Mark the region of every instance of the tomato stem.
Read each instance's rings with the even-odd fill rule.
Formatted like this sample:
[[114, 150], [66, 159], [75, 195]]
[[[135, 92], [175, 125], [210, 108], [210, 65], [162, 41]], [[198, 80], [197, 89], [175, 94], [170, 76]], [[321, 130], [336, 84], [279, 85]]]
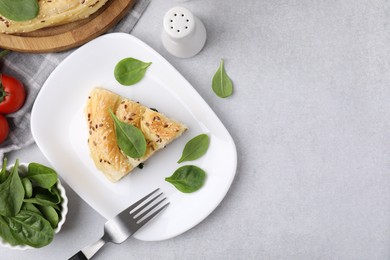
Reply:
[[0, 103], [4, 101], [4, 100], [7, 95], [7, 93], [4, 88], [2, 82], [2, 75], [0, 72]]

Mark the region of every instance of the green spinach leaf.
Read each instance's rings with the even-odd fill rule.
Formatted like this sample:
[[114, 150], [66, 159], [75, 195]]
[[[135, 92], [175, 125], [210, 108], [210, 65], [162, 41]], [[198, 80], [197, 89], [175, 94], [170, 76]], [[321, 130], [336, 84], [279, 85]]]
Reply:
[[37, 193], [34, 198], [24, 199], [24, 202], [27, 202], [32, 203], [37, 205], [46, 206], [55, 206], [55, 205], [60, 203], [57, 196], [51, 194], [47, 192], [43, 192], [41, 193]]
[[231, 80], [227, 74], [224, 67], [224, 60], [222, 59], [219, 67], [212, 80], [212, 88], [215, 94], [220, 97], [223, 98], [230, 97], [228, 96], [232, 95], [233, 89], [233, 84]]
[[6, 220], [5, 220], [3, 216], [0, 215], [0, 236], [7, 242], [12, 245], [18, 245], [19, 243], [13, 236], [11, 231]]
[[39, 9], [38, 0], [0, 0], [0, 14], [5, 17], [11, 20], [16, 21], [23, 21], [30, 20], [34, 18], [38, 15]]
[[123, 85], [128, 86], [135, 84], [141, 80], [144, 76], [147, 69], [152, 63], [150, 62], [145, 62], [132, 58], [126, 58], [119, 61], [114, 70], [114, 75], [116, 79], [119, 83]]
[[54, 186], [49, 189], [48, 190], [48, 191], [51, 195], [52, 196], [56, 198], [56, 201], [58, 201], [57, 205], [58, 203], [59, 205], [62, 201], [62, 196], [61, 198], [60, 190], [56, 187], [58, 186]]
[[51, 168], [35, 163], [30, 163], [26, 175], [19, 171], [19, 162], [17, 159], [14, 166], [10, 172], [6, 170], [6, 161], [5, 159], [0, 173], [0, 177], [5, 179], [0, 185], [0, 237], [12, 245], [29, 245], [35, 247], [41, 247], [46, 245], [52, 241], [54, 234], [54, 228], [58, 226], [58, 223], [61, 218], [61, 206], [62, 198], [60, 192], [56, 184], [58, 180], [57, 173]]
[[40, 210], [47, 221], [49, 221], [50, 224], [52, 228], [56, 228], [60, 219], [56, 210], [51, 206], [39, 206], [39, 210]]
[[14, 238], [21, 244], [26, 244], [37, 248], [42, 247], [50, 243], [54, 236], [54, 230], [46, 219], [40, 215], [34, 212], [25, 210], [21, 210], [16, 216], [12, 217], [4, 217], [8, 224], [11, 233]]
[[9, 176], [4, 182], [0, 184], [0, 215], [7, 216], [14, 216], [20, 211], [25, 193], [23, 186], [18, 173], [19, 164], [17, 159], [16, 162]]
[[31, 181], [26, 177], [25, 177], [21, 179], [23, 187], [25, 192], [25, 196], [26, 198], [30, 198], [33, 194], [33, 189]]
[[38, 214], [42, 215], [42, 213], [40, 211], [33, 203], [32, 203], [27, 202], [23, 203], [21, 210], [26, 210], [34, 212]]
[[9, 174], [7, 170], [6, 171], [7, 163], [7, 158], [4, 158], [3, 161], [2, 170], [1, 168], [0, 175], [0, 183], [4, 182], [7, 178]]
[[51, 188], [52, 186], [56, 184], [58, 177], [57, 173], [51, 168], [37, 163], [29, 163], [28, 168], [27, 176], [34, 184], [34, 185], [47, 189]]
[[114, 114], [110, 109], [109, 111], [111, 116], [114, 121], [117, 140], [118, 145], [123, 152], [127, 155], [132, 158], [140, 158], [145, 154], [146, 150], [146, 141], [144, 136], [142, 132], [136, 127], [130, 124], [125, 123], [120, 121]]
[[196, 191], [200, 189], [203, 185], [206, 177], [206, 173], [200, 168], [196, 166], [192, 165], [187, 165], [181, 167], [175, 171], [172, 175], [172, 176], [165, 178], [166, 181], [172, 184], [180, 191], [184, 193], [191, 193]]
[[197, 159], [204, 155], [207, 151], [209, 146], [209, 136], [205, 134], [201, 134], [197, 136], [188, 141], [183, 150], [182, 155], [178, 162], [179, 163], [183, 162], [184, 161], [192, 161]]
[[56, 228], [58, 224], [59, 220], [59, 216], [55, 209], [51, 206], [39, 206], [39, 208], [41, 212], [45, 218], [47, 220], [48, 220], [52, 227], [52, 228]]
[[61, 213], [61, 209], [60, 204], [55, 204], [57, 205], [52, 206], [60, 215]]

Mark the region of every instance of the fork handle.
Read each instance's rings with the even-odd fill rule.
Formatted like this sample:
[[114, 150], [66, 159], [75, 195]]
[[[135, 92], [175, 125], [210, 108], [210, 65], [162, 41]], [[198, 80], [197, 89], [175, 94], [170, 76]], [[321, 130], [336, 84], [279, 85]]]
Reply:
[[80, 251], [78, 252], [70, 258], [67, 260], [88, 260], [88, 258], [84, 255], [82, 251]]
[[84, 248], [78, 252], [73, 256], [70, 258], [68, 259], [71, 260], [88, 260], [92, 258], [98, 251], [101, 247], [103, 247], [106, 242], [106, 241], [102, 238], [100, 239], [94, 243]]

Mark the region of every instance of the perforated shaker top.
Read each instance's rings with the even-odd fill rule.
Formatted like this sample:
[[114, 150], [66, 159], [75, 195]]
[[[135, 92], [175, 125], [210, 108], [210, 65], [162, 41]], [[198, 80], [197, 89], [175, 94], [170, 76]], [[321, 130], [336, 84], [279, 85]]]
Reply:
[[176, 39], [184, 38], [190, 35], [194, 31], [195, 27], [195, 19], [191, 12], [185, 8], [181, 7], [175, 7], [168, 11], [164, 17], [164, 21], [163, 23], [164, 29], [169, 36]]

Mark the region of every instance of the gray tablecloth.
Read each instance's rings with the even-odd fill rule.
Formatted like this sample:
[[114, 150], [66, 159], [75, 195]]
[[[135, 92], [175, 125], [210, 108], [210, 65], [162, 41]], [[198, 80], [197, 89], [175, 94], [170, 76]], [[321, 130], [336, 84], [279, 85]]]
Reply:
[[[31, 110], [36, 97], [41, 87], [49, 75], [64, 58], [74, 51], [74, 49], [65, 52], [45, 54], [34, 54], [18, 53], [12, 52], [3, 58], [1, 65], [1, 72], [5, 74], [10, 75], [22, 81], [27, 91], [27, 97], [24, 105], [21, 110], [7, 116], [10, 127], [10, 133], [8, 139], [0, 145], [0, 163], [7, 152], [20, 149], [34, 143], [34, 140], [31, 131], [30, 124]], [[133, 28], [151, 0], [139, 0], [131, 10], [110, 32], [130, 32]]]

